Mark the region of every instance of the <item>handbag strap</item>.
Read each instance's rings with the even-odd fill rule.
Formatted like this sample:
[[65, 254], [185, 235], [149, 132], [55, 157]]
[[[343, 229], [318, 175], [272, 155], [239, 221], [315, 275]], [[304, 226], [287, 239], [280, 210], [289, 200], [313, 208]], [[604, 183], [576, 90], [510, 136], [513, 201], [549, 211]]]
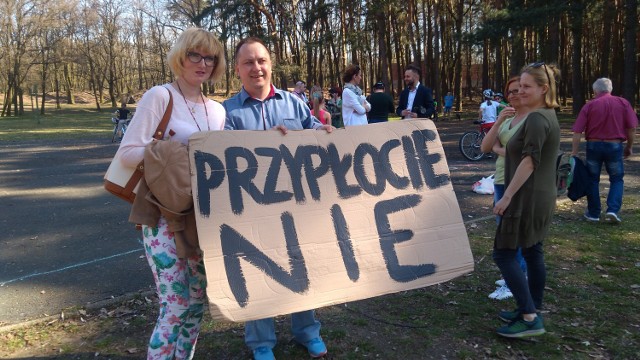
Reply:
[[156, 130], [153, 135], [153, 138], [157, 140], [162, 140], [166, 131], [168, 124], [170, 118], [172, 113], [172, 103], [173, 103], [171, 91], [167, 88], [166, 88], [169, 94], [169, 101], [167, 107], [163, 116]]
[[[153, 138], [157, 140], [162, 140], [166, 131], [168, 124], [170, 118], [172, 113], [172, 96], [171, 92], [168, 88], [167, 90], [169, 93], [169, 101], [163, 117], [160, 122], [153, 135]], [[125, 194], [133, 194], [134, 189], [142, 178], [144, 174], [144, 165], [142, 160], [136, 167], [136, 169], [129, 180], [125, 186]]]

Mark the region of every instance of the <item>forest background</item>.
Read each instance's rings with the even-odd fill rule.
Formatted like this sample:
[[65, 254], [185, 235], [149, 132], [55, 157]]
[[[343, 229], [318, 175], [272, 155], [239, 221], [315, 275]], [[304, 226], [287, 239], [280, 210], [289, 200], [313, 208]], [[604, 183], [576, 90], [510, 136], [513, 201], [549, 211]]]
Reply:
[[281, 88], [290, 87], [298, 78], [323, 87], [342, 86], [341, 74], [348, 63], [358, 63], [363, 69], [364, 77], [362, 86], [367, 93], [377, 80], [388, 84], [387, 91], [396, 96], [403, 87], [403, 69], [409, 63], [419, 64], [424, 69], [422, 82], [433, 89], [436, 101], [451, 90], [456, 98], [455, 109], [461, 111], [466, 100], [479, 99], [481, 89], [490, 88], [500, 91], [508, 78], [527, 63], [541, 61], [558, 64], [563, 76], [558, 84], [560, 103], [577, 113], [591, 93], [591, 85], [597, 77], [610, 77], [614, 84], [614, 94], [623, 96], [636, 106], [639, 102], [640, 75], [638, 23], [638, 0], [402, 0], [231, 0], [227, 1], [187, 0], [3, 0], [0, 12], [0, 91], [3, 95], [1, 116], [19, 116], [25, 113], [25, 96], [32, 97], [42, 115], [48, 110], [43, 100], [54, 97], [56, 109], [63, 103], [73, 104], [78, 92], [90, 93], [97, 111], [118, 107], [120, 101], [132, 99], [154, 85], [173, 80], [166, 63], [166, 53], [182, 30], [194, 25], [214, 32], [225, 45], [227, 72], [220, 82], [205, 86], [205, 93], [229, 97], [241, 87], [233, 71], [233, 48], [240, 39], [249, 36], [259, 36], [268, 43], [274, 60], [274, 84]]

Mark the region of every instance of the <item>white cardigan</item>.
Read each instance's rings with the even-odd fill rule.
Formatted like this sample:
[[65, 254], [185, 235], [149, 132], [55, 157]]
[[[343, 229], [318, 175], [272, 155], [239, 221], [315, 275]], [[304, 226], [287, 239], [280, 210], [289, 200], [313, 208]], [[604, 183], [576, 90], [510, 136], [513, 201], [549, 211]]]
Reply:
[[[370, 108], [370, 104], [362, 97], [357, 96], [354, 92], [348, 89], [344, 89], [342, 95], [342, 112], [343, 122], [345, 126], [366, 125], [368, 123], [366, 114]], [[364, 101], [365, 106], [361, 105]]]

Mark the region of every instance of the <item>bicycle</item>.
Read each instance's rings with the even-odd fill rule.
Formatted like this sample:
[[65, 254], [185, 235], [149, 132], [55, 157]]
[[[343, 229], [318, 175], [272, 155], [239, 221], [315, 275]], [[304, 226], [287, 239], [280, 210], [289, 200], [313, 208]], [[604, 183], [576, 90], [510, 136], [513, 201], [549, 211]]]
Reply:
[[465, 132], [459, 140], [459, 148], [463, 156], [470, 161], [478, 161], [489, 155], [480, 151], [481, 144], [484, 138], [491, 128], [494, 123], [483, 123], [475, 119], [474, 123], [479, 125], [479, 130]]
[[114, 125], [113, 133], [111, 142], [113, 143], [117, 141], [121, 142], [126, 132], [131, 119], [119, 119], [115, 114], [111, 119], [111, 120]]

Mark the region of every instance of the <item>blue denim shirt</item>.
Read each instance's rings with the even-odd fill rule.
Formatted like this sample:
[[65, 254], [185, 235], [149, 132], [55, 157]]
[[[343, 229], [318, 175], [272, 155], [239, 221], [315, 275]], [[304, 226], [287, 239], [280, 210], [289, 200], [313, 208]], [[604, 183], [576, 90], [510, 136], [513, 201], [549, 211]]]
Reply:
[[311, 114], [307, 105], [290, 93], [274, 88], [274, 94], [263, 101], [253, 98], [247, 93], [243, 87], [239, 93], [226, 100], [222, 104], [226, 111], [226, 117], [225, 130], [267, 130], [272, 128], [277, 125], [284, 125], [289, 130], [315, 129], [322, 126], [321, 122]]

